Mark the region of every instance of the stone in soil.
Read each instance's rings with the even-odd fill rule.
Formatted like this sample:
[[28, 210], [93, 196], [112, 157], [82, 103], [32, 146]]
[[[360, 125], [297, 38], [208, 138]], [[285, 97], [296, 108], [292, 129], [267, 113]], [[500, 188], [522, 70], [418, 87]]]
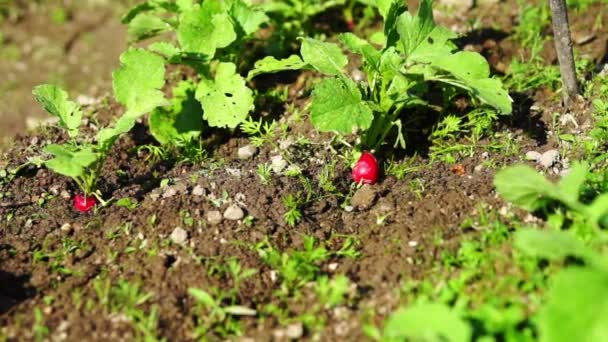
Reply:
[[539, 152], [535, 151], [527, 151], [525, 157], [526, 160], [530, 160], [538, 163], [542, 155]]
[[205, 194], [205, 190], [202, 186], [197, 184], [193, 189], [192, 191], [192, 195], [197, 196], [204, 196]]
[[369, 209], [374, 203], [376, 199], [377, 194], [373, 186], [369, 185], [364, 185], [356, 191], [351, 200], [351, 205], [361, 210]]
[[282, 172], [287, 166], [287, 162], [285, 161], [281, 155], [275, 155], [270, 158], [271, 160], [271, 167], [273, 171], [273, 172], [277, 174]]
[[257, 147], [254, 146], [250, 144], [238, 148], [237, 155], [239, 159], [249, 159], [254, 156], [257, 152]]
[[176, 227], [172, 232], [170, 236], [171, 241], [176, 244], [182, 245], [185, 244], [188, 238], [188, 234], [185, 230], [180, 227]]
[[216, 210], [211, 211], [207, 212], [206, 218], [208, 222], [212, 225], [216, 225], [222, 222], [223, 218], [221, 212]]
[[243, 219], [244, 215], [244, 211], [237, 205], [233, 204], [228, 207], [225, 211], [223, 216], [225, 219], [235, 221]]
[[286, 336], [291, 339], [298, 339], [302, 337], [304, 332], [303, 326], [302, 323], [293, 323], [295, 324], [290, 324], [286, 329]]
[[543, 153], [540, 158], [538, 162], [545, 168], [549, 168], [555, 164], [559, 159], [559, 151], [555, 149], [551, 149]]

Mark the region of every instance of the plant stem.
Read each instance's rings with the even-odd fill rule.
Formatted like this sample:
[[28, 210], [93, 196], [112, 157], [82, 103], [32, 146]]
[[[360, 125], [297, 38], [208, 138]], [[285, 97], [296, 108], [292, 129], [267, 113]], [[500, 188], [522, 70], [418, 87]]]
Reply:
[[563, 85], [565, 89], [564, 96], [564, 101], [567, 106], [574, 100], [579, 93], [576, 77], [574, 60], [568, 18], [567, 9], [565, 0], [549, 0], [551, 10], [553, 30], [554, 34], [555, 46], [558, 58]]

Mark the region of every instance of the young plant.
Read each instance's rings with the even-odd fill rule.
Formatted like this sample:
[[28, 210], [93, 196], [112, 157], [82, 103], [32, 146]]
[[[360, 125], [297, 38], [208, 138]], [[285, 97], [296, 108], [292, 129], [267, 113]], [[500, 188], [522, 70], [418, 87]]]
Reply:
[[407, 12], [402, 1], [382, 1], [379, 10], [384, 20], [384, 35], [382, 47], [378, 48], [367, 41], [351, 33], [342, 34], [339, 39], [348, 50], [362, 58], [367, 82], [357, 83], [344, 70], [349, 60], [337, 44], [325, 42], [310, 38], [303, 38], [299, 56], [293, 55], [281, 61], [271, 57], [258, 61], [247, 77], [252, 78], [261, 73], [300, 69], [313, 69], [329, 77], [324, 79], [314, 87], [312, 95], [311, 120], [317, 130], [344, 134], [361, 133], [361, 148], [372, 150], [379, 147], [389, 136], [391, 132], [396, 133], [396, 145], [405, 146], [404, 130], [409, 127], [402, 120], [417, 107], [435, 107], [427, 98], [432, 89], [441, 91], [448, 100], [463, 92], [470, 95], [475, 103], [490, 106], [500, 113], [506, 114], [512, 112], [512, 101], [500, 80], [490, 77], [490, 70], [487, 61], [478, 53], [467, 51], [458, 51], [452, 40], [458, 36], [446, 28], [436, 25], [433, 18], [431, 0], [423, 0], [416, 16]]
[[532, 212], [547, 207], [552, 201], [561, 203], [569, 209], [583, 217], [587, 223], [594, 227], [599, 227], [603, 222], [608, 214], [608, 194], [602, 194], [598, 196], [589, 204], [581, 202], [580, 193], [588, 175], [587, 165], [575, 164], [571, 169], [568, 175], [564, 176], [559, 182], [555, 184], [546, 179], [531, 167], [523, 165], [512, 166], [497, 173], [494, 183], [498, 193], [506, 200], [524, 209]]
[[115, 97], [126, 109], [123, 115], [115, 122], [114, 126], [102, 129], [98, 132], [94, 139], [88, 140], [78, 134], [82, 116], [82, 111], [78, 104], [68, 99], [68, 94], [57, 86], [48, 84], [38, 86], [34, 88], [33, 93], [35, 98], [47, 112], [59, 118], [59, 126], [66, 130], [69, 137], [68, 142], [61, 144], [49, 144], [42, 150], [53, 158], [38, 161], [42, 165], [59, 174], [72, 178], [79, 187], [83, 193], [74, 198], [74, 206], [76, 210], [83, 211], [90, 210], [95, 199], [106, 205], [98, 188], [99, 175], [104, 162], [117, 139], [132, 128], [139, 117], [153, 109], [166, 103], [163, 94], [160, 90], [164, 84], [164, 65], [161, 57], [141, 49], [130, 49], [120, 56], [122, 66], [113, 73], [113, 86]]
[[[123, 18], [123, 22], [129, 25], [129, 33], [137, 41], [156, 36], [162, 33], [173, 33], [177, 41], [176, 45], [165, 40], [148, 45], [147, 50], [163, 57], [163, 63], [189, 66], [197, 72], [200, 81], [189, 80], [179, 83], [173, 90], [173, 97], [168, 106], [153, 108], [149, 120], [150, 131], [161, 144], [181, 147], [189, 145], [203, 133], [205, 126], [234, 129], [247, 118], [254, 105], [253, 91], [247, 86], [244, 78], [239, 74], [239, 70], [246, 67], [248, 58], [247, 49], [243, 49], [244, 45], [254, 40], [254, 33], [269, 20], [263, 11], [243, 0], [172, 1], [150, 0], [132, 8]], [[146, 93], [138, 95], [145, 98]]]

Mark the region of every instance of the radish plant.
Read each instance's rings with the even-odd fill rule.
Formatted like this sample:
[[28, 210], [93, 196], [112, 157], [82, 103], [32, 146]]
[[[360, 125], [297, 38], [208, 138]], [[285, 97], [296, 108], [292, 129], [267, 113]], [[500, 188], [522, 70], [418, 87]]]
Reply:
[[[176, 1], [149, 0], [131, 9], [123, 18], [123, 22], [129, 25], [129, 33], [137, 41], [156, 36], [163, 33], [170, 33], [174, 35], [176, 44], [165, 41], [150, 44], [147, 48], [148, 52], [162, 57], [163, 64], [187, 65], [196, 70], [199, 80], [187, 80], [176, 85], [172, 92], [173, 96], [167, 106], [159, 106], [150, 109], [149, 125], [152, 135], [163, 145], [185, 146], [200, 136], [205, 126], [234, 129], [247, 118], [254, 105], [253, 92], [238, 71], [246, 65], [246, 50], [242, 47], [255, 39], [254, 35], [260, 26], [267, 23], [268, 18], [263, 11], [243, 0]], [[154, 94], [154, 99], [160, 99], [162, 94]], [[140, 93], [141, 98], [148, 95]]]
[[431, 0], [423, 0], [416, 15], [409, 14], [401, 1], [379, 1], [379, 10], [384, 20], [383, 43], [380, 48], [351, 33], [341, 34], [340, 39], [342, 45], [351, 52], [361, 57], [366, 77], [366, 82], [357, 82], [344, 71], [349, 60], [338, 44], [307, 38], [302, 39], [300, 56], [294, 55], [282, 60], [269, 57], [257, 62], [247, 78], [253, 78], [258, 74], [292, 69], [312, 69], [328, 76], [315, 86], [312, 93], [311, 120], [317, 130], [345, 134], [360, 133], [362, 148], [377, 149], [387, 138], [392, 131], [397, 133], [396, 145], [405, 146], [404, 132], [407, 128], [402, 121], [414, 108], [422, 106], [433, 107], [427, 99], [431, 85], [437, 85], [446, 98], [461, 93], [468, 94], [475, 103], [490, 107], [500, 113], [509, 114], [512, 110], [512, 101], [501, 81], [491, 77], [488, 62], [477, 52], [459, 51], [452, 41], [458, 36], [451, 31], [436, 24], [433, 18]]
[[99, 175], [104, 162], [117, 139], [131, 129], [139, 117], [157, 107], [167, 103], [160, 89], [164, 86], [164, 65], [161, 57], [141, 49], [130, 49], [121, 55], [121, 67], [113, 73], [113, 87], [115, 98], [126, 108], [123, 114], [112, 126], [99, 130], [94, 139], [87, 140], [78, 133], [82, 117], [82, 110], [78, 104], [68, 99], [68, 94], [57, 86], [47, 84], [38, 86], [32, 91], [35, 98], [47, 112], [59, 118], [59, 125], [66, 130], [70, 139], [65, 144], [49, 144], [42, 150], [52, 158], [39, 162], [56, 173], [72, 178], [83, 192], [74, 199], [74, 208], [80, 211], [87, 211], [91, 209], [92, 195], [104, 205], [106, 204], [98, 188]]

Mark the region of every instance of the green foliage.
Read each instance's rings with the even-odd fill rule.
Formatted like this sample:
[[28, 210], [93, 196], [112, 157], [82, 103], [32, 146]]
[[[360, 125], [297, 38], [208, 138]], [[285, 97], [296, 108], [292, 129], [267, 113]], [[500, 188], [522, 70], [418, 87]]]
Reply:
[[420, 304], [405, 308], [401, 308], [392, 313], [386, 321], [382, 331], [370, 326], [365, 327], [365, 331], [367, 335], [377, 341], [387, 342], [412, 340], [417, 341], [441, 341], [464, 342], [471, 340], [472, 330], [469, 324], [465, 321], [453, 310], [442, 304]]
[[599, 225], [601, 220], [608, 212], [608, 194], [600, 195], [590, 204], [581, 203], [579, 196], [588, 174], [587, 166], [582, 164], [575, 164], [569, 173], [556, 184], [550, 182], [532, 168], [524, 165], [512, 166], [500, 171], [495, 178], [494, 183], [498, 192], [508, 201], [529, 211], [535, 211], [548, 205], [550, 200], [559, 202], [575, 212], [581, 215], [592, 225]]
[[182, 81], [175, 86], [172, 91], [173, 95], [170, 106], [162, 107], [157, 108], [150, 113], [149, 124], [151, 133], [157, 141], [163, 145], [176, 144], [180, 145], [191, 141], [199, 137], [203, 128], [203, 123], [202, 116], [203, 112], [199, 102], [195, 98], [195, 89], [194, 84], [190, 81]]
[[232, 318], [240, 316], [256, 316], [256, 311], [247, 307], [236, 305], [223, 306], [221, 303], [221, 298], [215, 298], [210, 294], [202, 289], [194, 288], [188, 288], [188, 294], [196, 300], [195, 314], [197, 318], [197, 326], [194, 332], [194, 339], [203, 339], [208, 336], [212, 330], [218, 332], [222, 337], [231, 336], [239, 336], [241, 328], [238, 322]]
[[[540, 341], [564, 341], [572, 338], [582, 341], [599, 341], [608, 338], [608, 321], [606, 321], [606, 303], [608, 303], [608, 258], [589, 247], [573, 234], [566, 231], [551, 231], [523, 230], [516, 233], [516, 246], [526, 254], [551, 260], [562, 260], [568, 257], [577, 257], [586, 263], [582, 266], [568, 267], [562, 270], [551, 279], [550, 286], [547, 296], [546, 304], [541, 309], [538, 322]], [[575, 310], [578, 315], [571, 315]]]
[[[294, 250], [282, 252], [277, 249], [273, 246], [268, 241], [264, 241], [256, 245], [255, 248], [262, 261], [275, 270], [278, 274], [281, 283], [280, 294], [286, 295], [298, 290], [308, 282], [316, 280], [321, 274], [321, 263], [328, 261], [333, 255], [353, 258], [358, 256], [351, 239], [346, 239], [340, 250], [333, 252], [326, 249], [325, 246], [316, 242], [314, 237], [308, 236], [303, 236], [303, 248], [300, 250]], [[319, 289], [321, 297], [327, 299], [326, 304], [334, 303], [343, 291], [337, 289]], [[334, 284], [336, 287], [340, 284]]]
[[77, 136], [82, 117], [82, 112], [78, 104], [72, 101], [68, 100], [68, 93], [55, 85], [46, 84], [37, 86], [33, 90], [33, 94], [37, 102], [40, 103], [44, 110], [53, 115], [59, 118], [59, 125], [66, 130], [71, 138], [75, 138]]
[[[425, 99], [431, 83], [437, 83], [448, 93], [458, 93], [458, 89], [467, 93], [480, 102], [494, 108], [500, 113], [510, 113], [512, 101], [499, 80], [490, 77], [488, 64], [482, 56], [473, 52], [456, 52], [456, 45], [450, 41], [457, 37], [453, 32], [435, 24], [432, 14], [432, 1], [424, 0], [416, 15], [409, 14], [399, 1], [379, 4], [380, 11], [384, 18], [385, 43], [380, 50], [363, 39], [349, 33], [340, 36], [341, 43], [350, 51], [361, 56], [368, 81], [359, 85], [344, 74], [344, 68], [348, 61], [338, 45], [309, 38], [303, 39], [300, 52], [303, 62], [311, 68], [332, 77], [323, 81], [315, 86], [311, 111], [312, 122], [318, 130], [343, 133], [364, 132], [362, 143], [363, 147], [372, 149], [379, 146], [396, 127], [398, 144], [404, 145], [401, 128], [401, 117], [406, 108], [429, 106]], [[278, 71], [281, 64], [288, 65], [290, 70], [303, 65], [292, 55], [286, 60], [272, 62], [272, 67], [264, 66], [264, 70]]]
[[163, 58], [146, 50], [130, 48], [120, 56], [121, 66], [113, 72], [113, 88], [115, 97], [117, 101], [126, 107], [125, 117], [136, 118], [144, 114], [149, 112], [159, 106], [166, 104], [163, 93], [160, 89], [164, 86], [165, 82], [164, 76], [165, 70]]
[[[257, 30], [269, 20], [264, 11], [244, 0], [232, 0], [228, 1], [212, 0], [202, 2], [149, 0], [131, 9], [123, 18], [123, 22], [129, 25], [129, 30], [136, 41], [150, 38], [162, 33], [173, 33], [177, 41], [177, 46], [165, 41], [156, 42], [148, 46], [146, 53], [154, 57], [154, 69], [143, 65], [140, 69], [164, 81], [164, 63], [190, 65], [199, 73], [200, 82], [183, 83], [175, 89], [170, 104], [158, 102], [148, 102], [147, 111], [154, 111], [150, 117], [150, 126], [153, 135], [162, 145], [187, 146], [202, 133], [203, 119], [210, 127], [235, 128], [245, 120], [253, 108], [253, 91], [249, 89], [240, 73], [239, 67], [247, 64], [247, 51], [242, 49], [242, 45], [253, 39]], [[145, 101], [149, 99], [158, 98], [146, 93], [154, 88], [148, 87], [142, 88], [133, 87], [131, 91], [138, 100]], [[157, 72], [157, 64], [163, 65], [163, 71]], [[192, 98], [192, 88], [196, 89]]]
[[202, 79], [198, 86], [196, 93], [196, 97], [201, 103], [204, 110], [204, 117], [210, 126], [235, 128], [247, 118], [248, 114], [253, 108], [253, 99], [252, 90], [246, 86], [244, 78], [236, 73], [236, 66], [232, 63], [220, 63], [217, 68], [214, 79]]
[[374, 115], [369, 105], [362, 100], [362, 94], [356, 83], [350, 79], [346, 78], [328, 78], [320, 82], [315, 88], [312, 95], [313, 101], [311, 108], [311, 121], [316, 128], [321, 131], [334, 131], [345, 134], [350, 134], [355, 129], [365, 130], [370, 127], [374, 118]]

